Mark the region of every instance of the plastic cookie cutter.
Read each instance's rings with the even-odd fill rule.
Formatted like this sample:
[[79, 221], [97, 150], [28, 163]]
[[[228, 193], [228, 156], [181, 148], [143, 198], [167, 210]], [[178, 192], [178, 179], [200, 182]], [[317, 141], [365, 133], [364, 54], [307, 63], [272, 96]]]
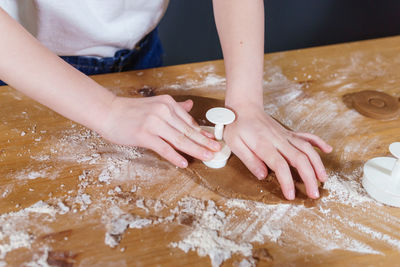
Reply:
[[215, 124], [215, 128], [214, 133], [216, 139], [218, 140], [222, 140], [223, 138], [223, 133], [224, 125], [227, 125], [233, 123], [236, 117], [234, 113], [234, 112], [229, 109], [220, 107], [216, 107], [211, 109], [207, 111], [206, 116], [207, 120], [214, 124]]
[[224, 126], [230, 124], [234, 122], [236, 117], [234, 112], [227, 108], [217, 107], [218, 108], [213, 108], [207, 111], [206, 117], [210, 122], [215, 124], [215, 127], [203, 126], [202, 127], [205, 131], [213, 132], [216, 139], [221, 145], [221, 150], [215, 153], [213, 159], [209, 161], [202, 161], [205, 165], [211, 168], [221, 168], [225, 166], [231, 154], [231, 150], [223, 140], [223, 134]]
[[364, 173], [362, 183], [365, 189], [370, 196], [378, 201], [391, 206], [400, 207], [400, 141], [390, 144], [389, 149], [391, 153], [395, 158], [389, 157], [380, 157], [374, 158], [366, 162], [364, 166]]

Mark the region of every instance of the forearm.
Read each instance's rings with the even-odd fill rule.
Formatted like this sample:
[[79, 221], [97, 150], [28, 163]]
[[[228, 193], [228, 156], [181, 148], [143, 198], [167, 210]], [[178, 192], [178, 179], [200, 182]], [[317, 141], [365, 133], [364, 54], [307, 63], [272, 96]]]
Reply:
[[110, 92], [96, 83], [92, 80], [69, 65], [41, 44], [20, 25], [10, 17], [0, 8], [0, 32], [5, 36], [0, 43], [0, 78], [18, 90], [55, 111], [68, 118], [91, 128], [95, 130], [99, 127], [98, 122], [113, 99], [114, 95]]
[[263, 97], [262, 91], [263, 71], [264, 37], [264, 8], [262, 0], [213, 0], [215, 19], [223, 52], [225, 64], [227, 83], [226, 102], [227, 106], [236, 106], [244, 103], [258, 105], [262, 105]]

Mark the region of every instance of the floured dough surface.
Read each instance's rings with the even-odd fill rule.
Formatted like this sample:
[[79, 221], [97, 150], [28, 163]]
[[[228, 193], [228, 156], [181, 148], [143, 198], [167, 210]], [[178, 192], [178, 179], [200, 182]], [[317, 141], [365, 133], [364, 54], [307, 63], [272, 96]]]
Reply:
[[[187, 170], [196, 182], [204, 186], [210, 190], [226, 198], [235, 198], [259, 201], [266, 203], [280, 203], [285, 200], [274, 173], [272, 171], [267, 178], [261, 181], [256, 178], [239, 159], [233, 153], [226, 166], [220, 169], [212, 169], [207, 167], [199, 160], [195, 159], [191, 159]], [[213, 107], [223, 107], [225, 103], [221, 100], [210, 98], [194, 96], [177, 96], [173, 97], [178, 101], [183, 101], [189, 99], [193, 100], [194, 106], [190, 114], [197, 120], [200, 125], [212, 125], [207, 122], [205, 115], [206, 111]], [[295, 202], [306, 202], [312, 205], [313, 200], [307, 198], [302, 189], [302, 182], [295, 186], [298, 190]]]
[[353, 107], [357, 111], [364, 116], [376, 119], [385, 120], [393, 119], [399, 116], [400, 103], [396, 98], [392, 96], [382, 92], [370, 90], [366, 90], [359, 92], [348, 94], [344, 96], [344, 100], [346, 104]]

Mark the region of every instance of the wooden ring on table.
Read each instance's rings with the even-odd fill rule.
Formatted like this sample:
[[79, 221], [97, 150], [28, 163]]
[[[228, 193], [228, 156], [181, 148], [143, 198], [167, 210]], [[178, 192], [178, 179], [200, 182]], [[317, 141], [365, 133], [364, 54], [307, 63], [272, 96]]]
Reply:
[[368, 117], [376, 119], [386, 120], [396, 118], [399, 114], [400, 105], [398, 100], [394, 97], [382, 92], [369, 90], [366, 90], [351, 94], [352, 104], [355, 109], [361, 114]]

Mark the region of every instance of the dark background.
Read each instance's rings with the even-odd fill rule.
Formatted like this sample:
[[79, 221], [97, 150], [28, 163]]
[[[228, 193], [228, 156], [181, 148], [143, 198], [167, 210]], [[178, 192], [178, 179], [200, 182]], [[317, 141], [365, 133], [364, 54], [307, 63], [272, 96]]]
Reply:
[[[400, 34], [400, 0], [264, 0], [266, 18], [265, 53], [323, 45], [389, 36]], [[223, 58], [214, 21], [211, 0], [171, 0], [166, 13], [160, 24], [160, 36], [165, 50], [164, 65], [172, 65], [218, 59]]]

